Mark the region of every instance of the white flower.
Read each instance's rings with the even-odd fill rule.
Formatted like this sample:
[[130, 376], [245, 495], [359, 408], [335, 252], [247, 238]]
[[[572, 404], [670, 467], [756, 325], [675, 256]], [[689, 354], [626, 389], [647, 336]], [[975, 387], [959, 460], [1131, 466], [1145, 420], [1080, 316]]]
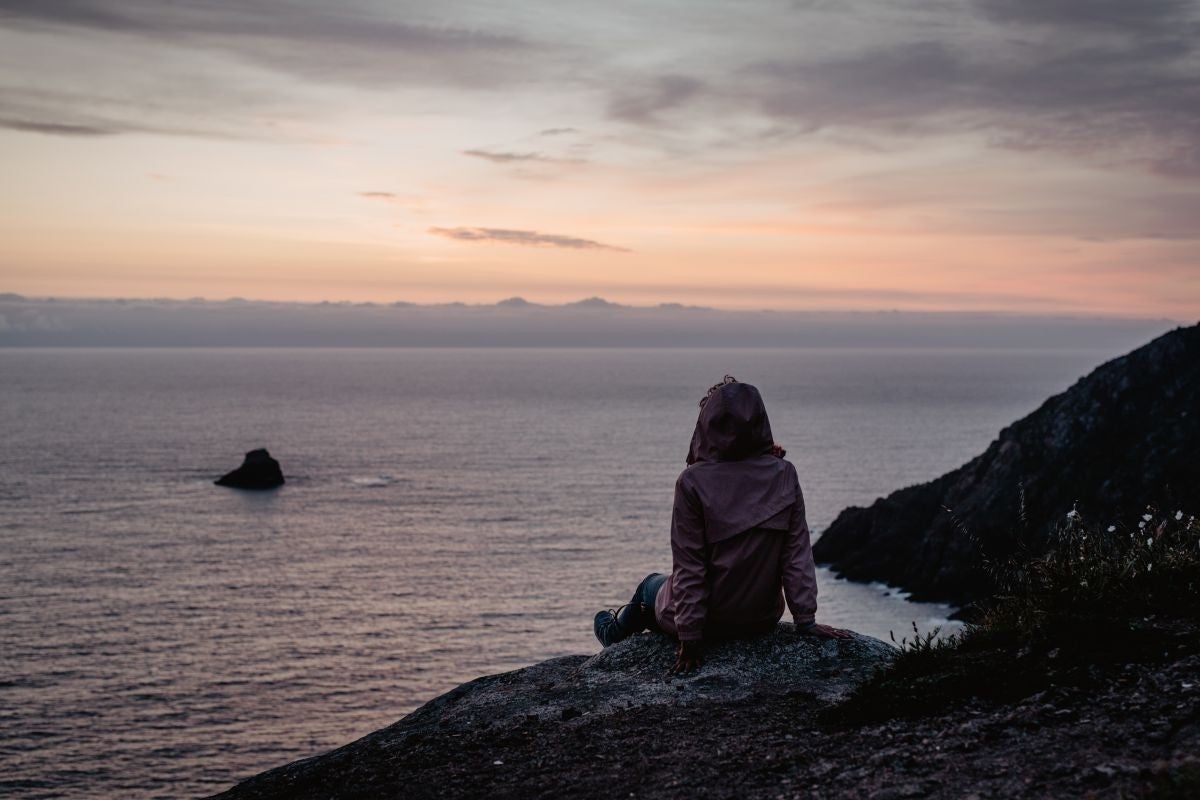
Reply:
[[1150, 514], [1144, 514], [1142, 517], [1143, 520], [1148, 522], [1148, 521], [1152, 520], [1152, 515]]
[[1147, 546], [1152, 546], [1153, 544], [1153, 539], [1151, 538], [1147, 538]]
[[1078, 517], [1078, 513], [1076, 509], [1073, 509], [1067, 513], [1066, 517], [1069, 519], [1073, 519]]
[[1107, 528], [1107, 532], [1111, 533], [1115, 531], [1116, 530], [1116, 526], [1115, 525], [1111, 525]]
[[1153, 571], [1152, 570], [1152, 563], [1151, 563], [1147, 565], [1147, 572]]
[[1179, 522], [1182, 518], [1182, 511], [1177, 511], [1175, 515], [1175, 520]]
[[1139, 524], [1139, 528], [1145, 528], [1145, 521], [1140, 521]]

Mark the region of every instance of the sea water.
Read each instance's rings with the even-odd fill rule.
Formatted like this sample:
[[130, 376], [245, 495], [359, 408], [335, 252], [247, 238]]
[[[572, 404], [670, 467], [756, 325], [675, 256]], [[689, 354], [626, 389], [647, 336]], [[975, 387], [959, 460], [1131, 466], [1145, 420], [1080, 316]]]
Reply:
[[[701, 395], [727, 372], [761, 387], [777, 441], [798, 468], [813, 532], [819, 533], [843, 509], [954, 468], [984, 449], [1000, 429], [1113, 354], [1093, 351], [923, 350], [233, 349], [0, 350], [0, 795], [15, 797], [184, 797], [216, 792], [261, 770], [332, 748], [373, 731], [463, 681], [565, 654], [596, 652], [590, 624], [595, 610], [622, 604], [645, 573], [670, 569], [669, 522], [674, 479], [682, 468]], [[886, 587], [848, 583], [820, 570], [819, 620], [882, 638], [945, 624], [948, 606], [911, 603]], [[257, 446], [280, 459], [288, 484], [277, 491], [251, 494], [212, 485]]]

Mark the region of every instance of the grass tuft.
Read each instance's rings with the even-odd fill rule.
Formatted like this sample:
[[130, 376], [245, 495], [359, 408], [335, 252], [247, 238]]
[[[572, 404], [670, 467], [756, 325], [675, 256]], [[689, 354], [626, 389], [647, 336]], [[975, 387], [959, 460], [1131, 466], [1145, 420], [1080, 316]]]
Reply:
[[1091, 526], [1074, 510], [1055, 528], [1048, 550], [1037, 558], [1015, 557], [988, 566], [996, 593], [982, 608], [978, 621], [953, 636], [939, 637], [936, 629], [923, 634], [913, 625], [913, 638], [900, 639], [898, 657], [859, 688], [846, 702], [826, 712], [826, 723], [840, 725], [942, 713], [967, 699], [996, 703], [1014, 702], [1051, 687], [1085, 687], [1098, 685], [1115, 665], [1154, 661], [1200, 650], [1200, 525], [1194, 516], [1148, 508], [1134, 527]]

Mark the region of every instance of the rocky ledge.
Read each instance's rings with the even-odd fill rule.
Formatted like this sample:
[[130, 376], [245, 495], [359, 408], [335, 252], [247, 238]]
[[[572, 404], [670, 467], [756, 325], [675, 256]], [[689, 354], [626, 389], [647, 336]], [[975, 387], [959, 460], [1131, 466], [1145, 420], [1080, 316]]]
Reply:
[[858, 634], [846, 641], [799, 636], [790, 623], [781, 623], [772, 635], [715, 644], [709, 649], [702, 667], [689, 675], [668, 676], [675, 657], [675, 641], [659, 634], [636, 635], [593, 656], [566, 656], [507, 673], [477, 678], [433, 700], [391, 726], [330, 753], [290, 764], [250, 778], [218, 798], [291, 798], [439, 796], [437, 785], [417, 789], [407, 771], [417, 763], [413, 756], [424, 748], [453, 751], [461, 740], [478, 736], [498, 742], [532, 728], [549, 739], [651, 709], [719, 709], [735, 704], [784, 701], [815, 709], [837, 702], [894, 657], [896, 650], [884, 642]]
[[864, 674], [894, 657], [888, 645], [861, 636], [845, 643], [798, 639], [786, 628], [767, 638], [717, 647], [699, 673], [675, 680], [663, 676], [673, 657], [670, 641], [642, 635], [593, 657], [567, 657], [464, 684], [387, 728], [338, 750], [263, 773], [218, 796], [230, 800], [279, 798], [444, 800], [448, 798], [713, 798], [803, 798], [893, 800], [897, 798], [1179, 798], [1200, 796], [1200, 666], [1195, 627], [1171, 624], [1149, 649], [1118, 648], [1107, 658], [1085, 663], [1054, 646], [967, 654], [994, 672], [1042, 676], [1021, 693], [995, 691], [1002, 680], [972, 680], [964, 693], [946, 691], [964, 665], [954, 658], [898, 691], [905, 714], [871, 706], [864, 720], [848, 716], [838, 699]]

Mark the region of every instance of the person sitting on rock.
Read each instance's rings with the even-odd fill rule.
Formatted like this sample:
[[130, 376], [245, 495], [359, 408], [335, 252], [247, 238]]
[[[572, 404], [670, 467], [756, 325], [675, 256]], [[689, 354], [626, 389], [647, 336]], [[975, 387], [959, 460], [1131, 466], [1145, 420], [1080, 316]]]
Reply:
[[785, 451], [775, 444], [763, 400], [755, 387], [727, 376], [703, 397], [685, 468], [676, 481], [671, 526], [672, 571], [669, 576], [654, 572], [641, 581], [629, 603], [617, 610], [601, 611], [594, 616], [594, 633], [605, 648], [643, 630], [658, 630], [677, 637], [680, 642], [673, 672], [687, 672], [701, 665], [704, 640], [761, 634], [773, 631], [783, 613], [785, 597], [798, 633], [826, 638], [851, 638], [848, 632], [815, 622], [817, 590], [815, 568], [802, 493], [794, 466], [783, 458]]

